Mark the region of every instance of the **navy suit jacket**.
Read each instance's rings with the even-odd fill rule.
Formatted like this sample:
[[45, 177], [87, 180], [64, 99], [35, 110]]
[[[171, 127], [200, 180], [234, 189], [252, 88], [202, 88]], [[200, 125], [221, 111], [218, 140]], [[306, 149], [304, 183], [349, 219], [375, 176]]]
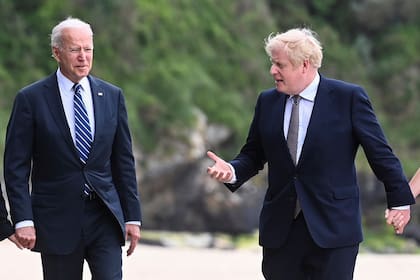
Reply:
[[[84, 208], [84, 201], [81, 197], [84, 183], [87, 182], [109, 209], [121, 227], [121, 244], [124, 244], [125, 221], [140, 221], [141, 217], [136, 178], [135, 167], [124, 99], [120, 88], [92, 76], [88, 77], [92, 92], [95, 120], [95, 134], [90, 154], [85, 166], [81, 162], [70, 132], [60, 97], [56, 74], [54, 73], [48, 77], [24, 88], [17, 94], [7, 129], [4, 164], [4, 173], [13, 224], [25, 220], [34, 220], [37, 238], [34, 250], [52, 254], [66, 254], [72, 252], [80, 241]], [[27, 182], [31, 179], [31, 188]]]
[[389, 207], [414, 204], [415, 202], [399, 162], [387, 142], [375, 115], [367, 95], [360, 86], [321, 77], [310, 121], [298, 165], [294, 165], [289, 152], [283, 130], [284, 108], [288, 96], [271, 89], [261, 93], [256, 104], [255, 113], [246, 142], [237, 157], [231, 161], [236, 173], [237, 179], [236, 184], [226, 184], [230, 190], [234, 191], [268, 164], [268, 186], [260, 217], [260, 245], [270, 248], [278, 248], [285, 242], [294, 214], [296, 195], [298, 197], [309, 230], [314, 240], [320, 247], [333, 248], [358, 244], [362, 241], [361, 214], [359, 199], [359, 188], [356, 177], [355, 156], [359, 146], [363, 148], [369, 163], [375, 174], [384, 184]]

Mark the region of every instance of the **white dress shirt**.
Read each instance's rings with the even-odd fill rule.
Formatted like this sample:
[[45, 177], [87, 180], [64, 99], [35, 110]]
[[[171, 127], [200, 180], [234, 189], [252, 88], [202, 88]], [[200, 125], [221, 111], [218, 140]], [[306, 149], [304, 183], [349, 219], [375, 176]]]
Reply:
[[[318, 73], [309, 86], [304, 89], [299, 95], [301, 98], [299, 104], [299, 124], [298, 137], [296, 161], [298, 162], [301, 154], [302, 148], [306, 135], [307, 130], [311, 116], [314, 104], [315, 97], [317, 92], [317, 89], [319, 84], [320, 78]], [[287, 137], [291, 115], [293, 99], [291, 94], [288, 99], [286, 103], [284, 115], [284, 123], [283, 125], [285, 138], [287, 139]]]
[[[60, 95], [65, 114], [67, 121], [74, 142], [75, 144], [75, 136], [74, 113], [73, 101], [74, 99], [74, 89], [73, 91], [74, 82], [71, 81], [61, 73], [60, 68], [57, 71], [57, 78]], [[89, 118], [89, 122], [91, 130], [92, 136], [92, 140], [94, 139], [95, 131], [95, 124], [93, 103], [89, 80], [85, 76], [79, 83], [82, 87], [81, 95]]]

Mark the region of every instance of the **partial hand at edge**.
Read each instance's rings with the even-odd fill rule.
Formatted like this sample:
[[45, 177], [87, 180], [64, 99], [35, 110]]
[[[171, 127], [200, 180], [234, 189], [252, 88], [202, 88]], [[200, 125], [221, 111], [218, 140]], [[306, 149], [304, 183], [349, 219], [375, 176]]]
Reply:
[[214, 153], [208, 150], [207, 155], [207, 156], [215, 162], [213, 166], [207, 168], [207, 172], [212, 178], [224, 183], [229, 182], [232, 178], [233, 175], [230, 167], [228, 163]]
[[411, 179], [409, 183], [411, 191], [415, 199], [420, 193], [420, 168], [418, 168], [418, 169]]

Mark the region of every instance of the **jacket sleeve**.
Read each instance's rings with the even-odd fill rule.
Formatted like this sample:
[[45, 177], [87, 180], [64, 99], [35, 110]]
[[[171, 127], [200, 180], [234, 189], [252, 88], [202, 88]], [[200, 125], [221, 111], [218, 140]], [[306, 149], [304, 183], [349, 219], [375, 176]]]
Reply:
[[234, 168], [237, 180], [234, 184], [225, 184], [232, 192], [236, 190], [243, 184], [252, 177], [256, 175], [259, 171], [263, 169], [265, 164], [267, 160], [266, 160], [263, 148], [261, 142], [259, 126], [259, 120], [261, 104], [261, 94], [257, 101], [256, 105], [253, 119], [250, 126], [247, 138], [245, 145], [241, 148], [240, 153], [230, 162]]
[[394, 207], [414, 204], [415, 202], [400, 162], [393, 152], [374, 113], [374, 111], [367, 95], [361, 87], [355, 89], [352, 102], [352, 121], [355, 134], [365, 153], [370, 166], [379, 180], [383, 182], [386, 192], [388, 207]]

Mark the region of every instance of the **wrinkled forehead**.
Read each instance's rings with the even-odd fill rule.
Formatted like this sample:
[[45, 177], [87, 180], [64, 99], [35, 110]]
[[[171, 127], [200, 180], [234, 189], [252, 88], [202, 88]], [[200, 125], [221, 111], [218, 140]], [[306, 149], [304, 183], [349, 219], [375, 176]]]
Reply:
[[93, 35], [90, 29], [81, 27], [70, 27], [62, 30], [61, 36], [63, 44], [68, 45], [74, 44], [84, 46], [93, 46]]

